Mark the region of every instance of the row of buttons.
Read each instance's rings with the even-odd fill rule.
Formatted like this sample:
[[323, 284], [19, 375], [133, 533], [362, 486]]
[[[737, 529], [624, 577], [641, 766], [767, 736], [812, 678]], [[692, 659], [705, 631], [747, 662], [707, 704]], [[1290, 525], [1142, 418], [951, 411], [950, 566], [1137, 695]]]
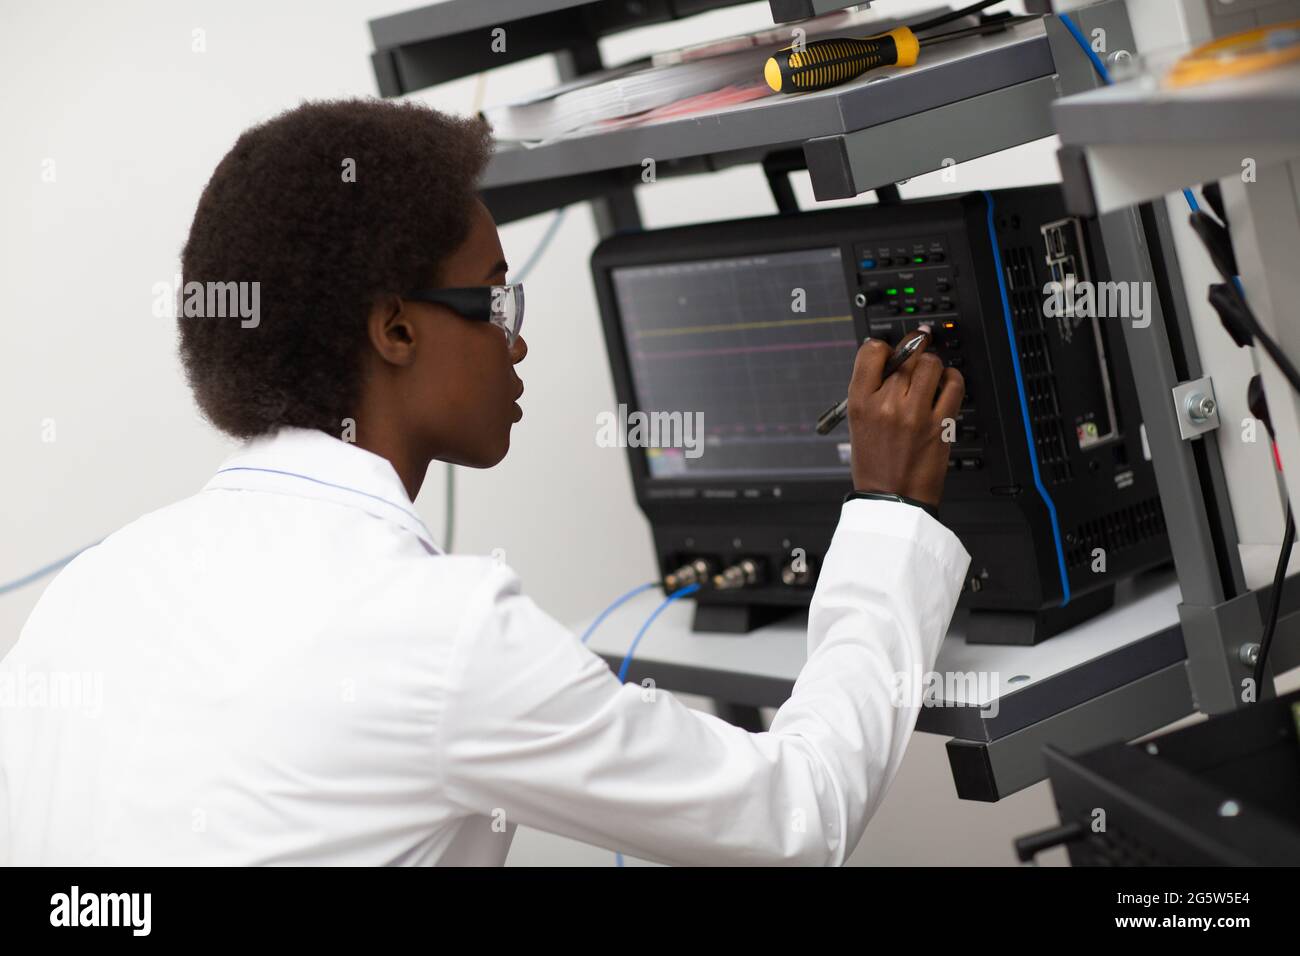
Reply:
[[950, 312], [954, 309], [951, 299], [943, 298], [937, 303], [930, 301], [917, 302], [916, 300], [892, 300], [885, 305], [889, 313], [894, 315], [905, 314], [909, 315], [919, 313]]
[[937, 322], [930, 322], [915, 318], [903, 319], [892, 319], [881, 317], [869, 319], [868, 330], [871, 337], [883, 339], [893, 345], [899, 344], [903, 338], [916, 330], [923, 324], [930, 326], [932, 331], [933, 347], [955, 350], [962, 348], [959, 323], [954, 320], [944, 320]]
[[946, 261], [946, 254], [941, 251], [935, 251], [928, 253], [919, 253], [914, 255], [897, 257], [889, 256], [874, 258], [870, 257], [859, 259], [859, 269], [866, 270], [896, 266], [917, 265], [931, 263], [941, 263]]

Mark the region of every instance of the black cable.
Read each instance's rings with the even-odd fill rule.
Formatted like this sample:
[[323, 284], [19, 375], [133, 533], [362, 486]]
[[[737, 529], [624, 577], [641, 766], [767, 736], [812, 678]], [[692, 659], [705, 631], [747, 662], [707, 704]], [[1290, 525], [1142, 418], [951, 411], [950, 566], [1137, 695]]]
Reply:
[[[1275, 341], [1265, 332], [1244, 297], [1238, 292], [1240, 308], [1240, 315], [1252, 336], [1260, 341], [1265, 350], [1285, 376], [1293, 389], [1300, 391], [1300, 371], [1282, 351]], [[1235, 288], [1235, 284], [1229, 277], [1228, 282]]]
[[1296, 533], [1296, 528], [1291, 508], [1288, 503], [1283, 542], [1274, 576], [1268, 616], [1260, 643], [1258, 654], [1253, 673], [1256, 701], [1264, 699], [1262, 690], [1267, 657], [1277, 625], [1283, 588]]
[[[1229, 235], [1224, 225], [1199, 209], [1191, 213], [1190, 224], [1209, 254], [1212, 262], [1226, 283], [1226, 288], [1211, 286], [1211, 302], [1223, 318], [1225, 309], [1231, 310], [1231, 317], [1250, 336], [1258, 340], [1294, 389], [1300, 392], [1300, 372], [1271, 337], [1263, 329], [1246, 299], [1235, 273], [1235, 260]], [[1295, 520], [1288, 500], [1283, 541], [1275, 571], [1268, 615], [1264, 627], [1253, 672], [1256, 701], [1261, 700], [1267, 658], [1278, 621], [1283, 588], [1296, 534]], [[1220, 193], [1206, 192], [1207, 200], [1225, 223], [1227, 218]], [[1273, 434], [1271, 421], [1264, 419], [1271, 438]], [[1236, 299], [1229, 307], [1226, 293]], [[1228, 331], [1237, 340], [1232, 327], [1228, 325]]]
[[1300, 372], [1272, 338], [1263, 329], [1241, 290], [1236, 277], [1232, 274], [1223, 249], [1216, 244], [1214, 237], [1215, 220], [1202, 212], [1195, 212], [1189, 217], [1194, 233], [1200, 238], [1217, 270], [1237, 295], [1239, 308], [1238, 317], [1252, 337], [1258, 340], [1273, 361], [1286, 377], [1292, 388], [1300, 392]]
[[932, 36], [919, 38], [919, 43], [922, 48], [926, 48], [935, 43], [994, 33], [1025, 22], [1043, 19], [1040, 15], [1033, 14], [993, 20], [974, 26]]
[[909, 25], [909, 29], [915, 33], [948, 23], [984, 9], [1002, 0], [982, 0], [968, 6], [940, 15], [918, 24]]

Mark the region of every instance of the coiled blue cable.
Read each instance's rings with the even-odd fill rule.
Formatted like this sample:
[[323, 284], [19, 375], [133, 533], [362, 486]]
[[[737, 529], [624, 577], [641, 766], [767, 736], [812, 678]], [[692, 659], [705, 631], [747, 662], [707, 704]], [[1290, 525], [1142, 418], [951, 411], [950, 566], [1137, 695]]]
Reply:
[[623, 660], [617, 676], [620, 683], [625, 682], [627, 673], [637, 647], [647, 631], [662, 611], [675, 601], [701, 589], [697, 583], [682, 588], [667, 596], [645, 621], [636, 635]]
[[[671, 603], [700, 589], [700, 585], [694, 584], [682, 588], [666, 597], [645, 621], [637, 633], [623, 660], [617, 676], [620, 683], [624, 683], [636, 649], [643, 637], [655, 620]], [[624, 859], [621, 852], [615, 852], [615, 865], [620, 868], [624, 866]], [[638, 593], [646, 588], [643, 587], [632, 593]]]
[[598, 627], [612, 612], [635, 596], [658, 585], [658, 581], [652, 581], [638, 586], [622, 595], [604, 609], [585, 630], [581, 638], [581, 643], [586, 644], [591, 636]]

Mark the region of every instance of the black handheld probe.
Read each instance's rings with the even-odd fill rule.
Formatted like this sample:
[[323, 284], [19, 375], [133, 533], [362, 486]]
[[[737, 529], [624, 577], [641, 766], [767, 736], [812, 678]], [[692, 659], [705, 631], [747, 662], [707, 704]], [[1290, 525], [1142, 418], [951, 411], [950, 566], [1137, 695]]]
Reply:
[[[928, 343], [931, 333], [927, 327], [921, 327], [916, 334], [903, 340], [897, 347], [887, 362], [882, 373], [882, 381], [899, 368], [909, 357]], [[828, 434], [847, 417], [848, 398], [847, 397], [821, 414], [816, 425], [817, 434]]]

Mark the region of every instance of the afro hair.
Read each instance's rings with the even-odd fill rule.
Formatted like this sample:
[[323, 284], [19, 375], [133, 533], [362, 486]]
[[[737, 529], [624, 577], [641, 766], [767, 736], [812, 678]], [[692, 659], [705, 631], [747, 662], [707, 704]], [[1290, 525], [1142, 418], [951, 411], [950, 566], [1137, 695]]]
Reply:
[[181, 260], [184, 289], [192, 283], [258, 283], [258, 322], [179, 315], [180, 354], [199, 408], [216, 427], [237, 438], [250, 438], [286, 425], [337, 432], [343, 419], [356, 412], [368, 313], [377, 296], [437, 282], [441, 262], [466, 239], [478, 179], [491, 153], [491, 131], [483, 120], [452, 117], [418, 104], [354, 99], [306, 102], [244, 132], [217, 167], [201, 195]]

